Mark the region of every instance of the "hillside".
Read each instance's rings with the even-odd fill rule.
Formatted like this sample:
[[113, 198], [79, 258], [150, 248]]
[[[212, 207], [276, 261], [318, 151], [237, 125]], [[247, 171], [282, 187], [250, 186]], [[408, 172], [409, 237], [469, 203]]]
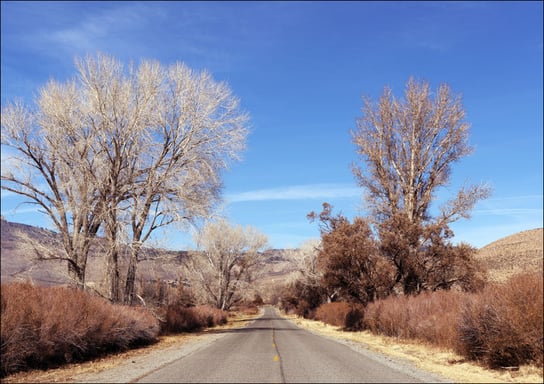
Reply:
[[[30, 279], [36, 283], [45, 285], [64, 284], [69, 282], [66, 272], [66, 262], [55, 260], [38, 260], [36, 251], [30, 242], [34, 242], [54, 252], [63, 248], [58, 234], [49, 230], [28, 225], [1, 220], [1, 282]], [[163, 280], [175, 280], [178, 276], [175, 266], [179, 264], [187, 252], [179, 251], [179, 252], [148, 248], [143, 250], [145, 260], [140, 262], [140, 270], [144, 272], [141, 277], [146, 280], [153, 280], [159, 278]], [[89, 256], [87, 270], [87, 281], [93, 284], [100, 284], [100, 280], [103, 276], [103, 268], [105, 264], [105, 253], [102, 240], [98, 239], [92, 247]], [[121, 253], [121, 268], [125, 269], [126, 254]]]
[[[50, 250], [63, 249], [58, 234], [49, 230], [28, 225], [2, 220], [0, 225], [1, 231], [1, 282], [29, 280], [41, 285], [53, 285], [70, 283], [66, 271], [66, 262], [54, 260], [37, 260], [36, 253], [30, 243], [34, 241]], [[176, 283], [180, 277], [182, 260], [187, 256], [187, 251], [171, 251], [152, 248], [148, 248], [143, 251], [145, 260], [139, 262], [137, 280], [149, 282], [159, 280], [171, 283]], [[285, 255], [284, 250], [272, 249], [265, 252], [265, 261], [259, 271], [259, 277], [256, 283], [256, 290], [265, 300], [271, 298], [275, 291], [274, 287], [282, 284], [293, 273], [293, 267]], [[92, 247], [89, 255], [86, 281], [92, 285], [99, 286], [104, 275], [103, 270], [105, 263], [104, 250], [101, 246], [102, 240], [98, 239], [97, 244]], [[126, 270], [126, 257], [121, 259], [121, 271]]]
[[506, 280], [513, 275], [523, 271], [543, 271], [543, 246], [544, 228], [538, 228], [517, 233], [497, 240], [485, 246], [478, 251], [477, 257], [488, 270], [488, 278], [493, 281], [501, 282]]

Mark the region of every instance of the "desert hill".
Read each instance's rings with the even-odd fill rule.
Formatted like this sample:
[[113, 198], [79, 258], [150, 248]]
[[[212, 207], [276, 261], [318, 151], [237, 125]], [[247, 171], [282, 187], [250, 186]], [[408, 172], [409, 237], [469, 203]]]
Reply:
[[477, 257], [488, 270], [488, 278], [493, 281], [501, 282], [518, 273], [524, 271], [543, 271], [543, 252], [544, 228], [538, 228], [517, 233], [497, 240], [485, 246], [478, 251]]
[[[70, 283], [66, 273], [67, 267], [65, 261], [51, 260], [37, 260], [36, 253], [30, 243], [34, 241], [50, 250], [62, 249], [59, 235], [53, 231], [28, 225], [1, 220], [0, 224], [1, 234], [1, 282], [22, 281], [28, 280], [41, 285], [53, 285]], [[181, 265], [188, 252], [184, 251], [174, 251], [152, 248], [147, 248], [142, 251], [144, 260], [139, 262], [137, 280], [151, 282], [159, 280], [176, 285], [179, 280], [183, 280]], [[265, 260], [260, 270], [259, 278], [256, 282], [257, 291], [265, 300], [271, 298], [275, 291], [274, 287], [282, 283], [293, 273], [294, 269], [284, 250], [272, 249], [264, 252]], [[86, 281], [94, 286], [100, 286], [104, 276], [103, 269], [105, 265], [105, 252], [101, 245], [101, 239], [97, 239], [96, 245], [92, 246], [88, 259]], [[121, 261], [121, 271], [127, 270], [122, 256]]]

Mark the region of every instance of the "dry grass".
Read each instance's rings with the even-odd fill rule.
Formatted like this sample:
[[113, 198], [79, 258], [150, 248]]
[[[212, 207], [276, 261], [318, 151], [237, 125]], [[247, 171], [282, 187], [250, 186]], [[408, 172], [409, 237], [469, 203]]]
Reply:
[[309, 320], [292, 315], [284, 316], [292, 320], [298, 325], [313, 332], [329, 337], [361, 343], [369, 349], [376, 352], [394, 357], [411, 361], [421, 369], [441, 375], [459, 383], [543, 383], [543, 370], [533, 366], [521, 366], [518, 371], [498, 371], [490, 370], [466, 360], [451, 350], [430, 346], [422, 342], [411, 340], [402, 340], [397, 338], [371, 334], [369, 331], [357, 332], [344, 332], [340, 328], [317, 321]]
[[65, 366], [45, 371], [41, 370], [34, 370], [26, 372], [20, 372], [6, 377], [2, 379], [1, 383], [35, 383], [72, 382], [74, 377], [86, 374], [98, 373], [115, 367], [128, 360], [131, 360], [137, 357], [153, 353], [171, 347], [181, 346], [199, 338], [202, 335], [210, 331], [217, 332], [222, 330], [242, 327], [257, 317], [258, 314], [251, 310], [252, 314], [248, 314], [245, 310], [244, 313], [230, 313], [226, 324], [214, 327], [213, 330], [207, 329], [198, 333], [171, 335], [159, 337], [159, 341], [155, 344], [132, 350], [99, 358], [88, 362], [73, 364], [69, 364]]

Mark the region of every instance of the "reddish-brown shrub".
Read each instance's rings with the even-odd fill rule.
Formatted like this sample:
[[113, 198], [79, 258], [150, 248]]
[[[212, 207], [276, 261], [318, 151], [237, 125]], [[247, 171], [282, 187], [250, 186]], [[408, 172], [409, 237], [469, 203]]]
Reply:
[[346, 317], [351, 308], [349, 303], [343, 302], [332, 302], [323, 304], [318, 307], [315, 314], [315, 319], [331, 325], [340, 327], [344, 326]]
[[228, 312], [208, 305], [201, 305], [193, 308], [197, 316], [200, 320], [205, 322], [205, 327], [213, 327], [217, 325], [222, 325], [227, 323]]
[[252, 304], [244, 304], [246, 305], [242, 305], [230, 308], [236, 312], [246, 315], [255, 315], [259, 313], [259, 308], [256, 306]]
[[344, 329], [348, 331], [358, 331], [364, 329], [364, 306], [357, 304], [352, 305], [349, 311], [346, 315], [344, 323]]
[[13, 283], [1, 285], [1, 365], [0, 372], [1, 376], [32, 367], [46, 367], [76, 360], [82, 360], [115, 350], [119, 350], [156, 341], [160, 329], [157, 320], [145, 310], [123, 306], [113, 305], [102, 299], [74, 289], [65, 287], [39, 287], [26, 283]]
[[517, 275], [504, 284], [488, 286], [480, 295], [475, 295], [470, 298], [462, 312], [459, 324], [459, 338], [458, 351], [469, 359], [478, 360], [493, 368], [508, 366], [516, 366], [533, 362], [541, 366], [543, 362], [544, 322], [543, 276], [539, 273]]
[[418, 339], [433, 344], [448, 348], [454, 348], [457, 342], [456, 321], [463, 302], [463, 294], [450, 291], [439, 291], [435, 292], [425, 292], [415, 296], [406, 296], [392, 297], [370, 303], [365, 310], [364, 326], [374, 333], [395, 337], [409, 339]]
[[315, 319], [331, 325], [343, 327], [343, 329], [353, 331], [362, 329], [363, 325], [364, 307], [360, 304], [341, 302], [335, 302], [323, 304], [316, 309], [315, 315]]
[[164, 310], [164, 322], [161, 322], [161, 333], [164, 334], [188, 332], [193, 332], [198, 331], [206, 327], [212, 327], [217, 325], [226, 324], [228, 315], [227, 312], [210, 306], [204, 305], [193, 307], [185, 307], [184, 305], [176, 304], [168, 305]]

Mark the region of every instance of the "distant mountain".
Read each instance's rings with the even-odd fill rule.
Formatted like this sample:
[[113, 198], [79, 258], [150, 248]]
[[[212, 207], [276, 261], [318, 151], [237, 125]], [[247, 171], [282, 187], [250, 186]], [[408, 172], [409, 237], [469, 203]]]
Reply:
[[494, 281], [501, 282], [518, 273], [525, 271], [530, 271], [543, 272], [543, 262], [544, 256], [543, 252], [544, 228], [538, 228], [520, 232], [497, 240], [485, 246], [478, 251], [477, 257], [488, 270], [488, 279]]

